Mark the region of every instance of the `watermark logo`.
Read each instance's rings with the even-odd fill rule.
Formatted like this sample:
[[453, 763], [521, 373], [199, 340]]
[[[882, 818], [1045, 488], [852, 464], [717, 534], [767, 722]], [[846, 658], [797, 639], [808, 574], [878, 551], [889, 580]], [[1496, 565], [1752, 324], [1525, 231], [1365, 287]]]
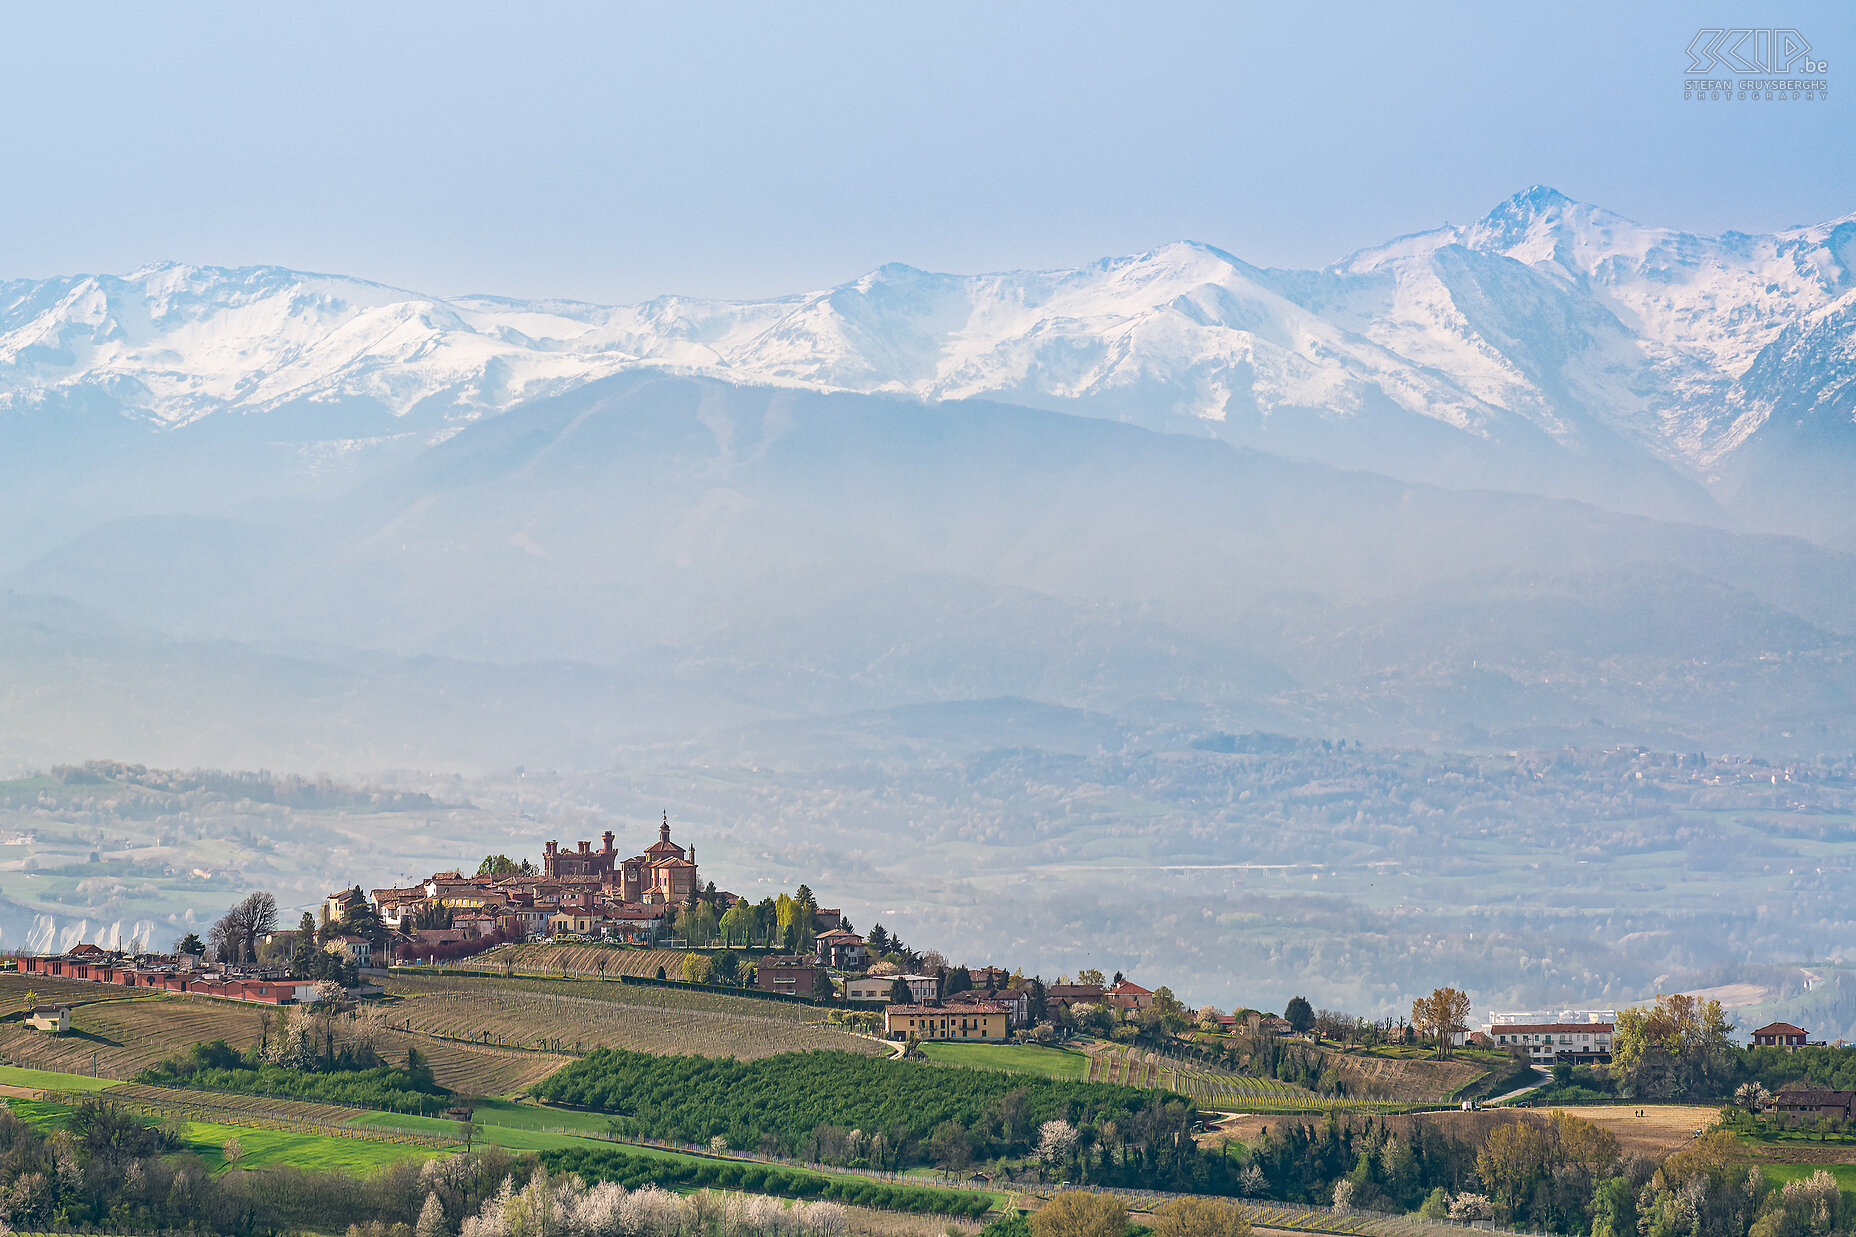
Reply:
[[1684, 100], [1749, 102], [1824, 101], [1828, 96], [1828, 60], [1817, 53], [1808, 39], [1796, 28], [1702, 28], [1689, 40], [1683, 90]]

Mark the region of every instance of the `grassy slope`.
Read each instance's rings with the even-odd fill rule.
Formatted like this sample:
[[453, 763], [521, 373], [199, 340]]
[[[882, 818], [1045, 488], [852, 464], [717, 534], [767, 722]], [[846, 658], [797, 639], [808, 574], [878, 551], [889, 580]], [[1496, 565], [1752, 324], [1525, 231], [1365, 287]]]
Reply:
[[1828, 1171], [1834, 1176], [1842, 1191], [1856, 1191], [1856, 1164], [1781, 1163], [1761, 1162], [1758, 1167], [1768, 1179], [1778, 1183], [1809, 1178], [1820, 1170]]
[[193, 1148], [215, 1172], [228, 1168], [223, 1149], [228, 1140], [236, 1139], [245, 1152], [238, 1162], [240, 1169], [284, 1165], [310, 1170], [337, 1170], [364, 1173], [402, 1159], [432, 1159], [447, 1153], [429, 1148], [303, 1132], [268, 1130], [215, 1122], [185, 1122], [182, 1129]]
[[116, 1080], [75, 1074], [26, 1068], [0, 1064], [0, 1085], [42, 1090], [95, 1091], [114, 1086]]
[[[310, 1169], [338, 1169], [362, 1174], [400, 1159], [429, 1159], [445, 1153], [430, 1148], [303, 1132], [268, 1130], [228, 1123], [187, 1121], [180, 1124], [191, 1151], [200, 1155], [215, 1173], [229, 1168], [224, 1155], [224, 1144], [235, 1137], [245, 1152], [239, 1163], [243, 1169], [285, 1164]], [[72, 1105], [48, 1101], [9, 1100], [7, 1107], [23, 1120], [45, 1130], [63, 1128], [68, 1121]]]
[[1087, 1080], [1089, 1060], [1086, 1054], [1070, 1050], [1033, 1045], [985, 1044], [929, 1041], [919, 1046], [928, 1059], [939, 1063], [1002, 1071], [1034, 1073], [1051, 1078], [1080, 1081]]

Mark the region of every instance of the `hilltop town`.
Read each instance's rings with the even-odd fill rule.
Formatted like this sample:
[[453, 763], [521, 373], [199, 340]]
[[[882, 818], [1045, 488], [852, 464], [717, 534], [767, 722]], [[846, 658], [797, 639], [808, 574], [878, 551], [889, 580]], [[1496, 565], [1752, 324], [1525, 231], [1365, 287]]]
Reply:
[[[1362, 1017], [1293, 997], [1280, 1012], [1192, 1004], [1169, 988], [1087, 968], [1045, 979], [999, 957], [959, 964], [874, 922], [863, 932], [804, 885], [754, 903], [703, 878], [694, 841], [676, 836], [666, 813], [650, 843], [628, 857], [617, 836], [542, 843], [539, 863], [498, 854], [412, 882], [334, 889], [287, 927], [269, 892], [248, 893], [200, 937], [189, 932], [166, 953], [82, 943], [56, 954], [20, 954], [1, 978], [0, 1084], [102, 1088], [104, 1101], [240, 1133], [219, 1151], [229, 1165], [261, 1131], [326, 1156], [330, 1143], [406, 1140], [417, 1155], [489, 1141], [492, 1155], [536, 1154], [536, 1169], [655, 1184], [711, 1184], [955, 1217], [999, 1213], [998, 1197], [1044, 1199], [1053, 1181], [1222, 1195], [1256, 1211], [1314, 1201], [1289, 1219], [1305, 1231], [1343, 1233], [1356, 1211], [1404, 1212], [1416, 1222], [1544, 1222], [1534, 1193], [1483, 1193], [1501, 1171], [1482, 1162], [1507, 1126], [1478, 1124], [1484, 1104], [1596, 1104], [1544, 1128], [1598, 1149], [1607, 1173], [1628, 1168], [1619, 1138], [1648, 1156], [1672, 1156], [1711, 1124], [1752, 1146], [1856, 1121], [1856, 1073], [1847, 1051], [1787, 1022], [1762, 1026], [1740, 1043], [1717, 1003], [1676, 995], [1647, 1008], [1497, 1012], [1472, 1029], [1468, 993], [1447, 985], [1413, 1001], [1409, 1017]], [[1429, 1139], [1437, 1160], [1421, 1179], [1338, 1176], [1334, 1165], [1359, 1162], [1318, 1141], [1383, 1139], [1390, 1157], [1403, 1137]], [[1632, 1128], [1616, 1099], [1734, 1102], [1664, 1106]], [[641, 1143], [685, 1158], [642, 1163], [625, 1145]], [[939, 1169], [938, 1189], [903, 1183], [899, 1173]], [[1558, 1180], [1566, 1165], [1529, 1168], [1526, 1182]], [[76, 1111], [64, 1090], [35, 1093]], [[1580, 1197], [1602, 1195], [1601, 1182], [1580, 1180]]]

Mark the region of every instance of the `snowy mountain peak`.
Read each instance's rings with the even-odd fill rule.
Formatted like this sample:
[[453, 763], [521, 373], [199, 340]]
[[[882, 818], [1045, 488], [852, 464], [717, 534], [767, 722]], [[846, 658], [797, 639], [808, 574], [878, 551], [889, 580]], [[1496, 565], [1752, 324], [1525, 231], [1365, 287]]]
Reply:
[[1705, 477], [1804, 387], [1833, 410], [1851, 383], [1848, 295], [1856, 282], [1856, 216], [1766, 236], [1706, 237], [1642, 225], [1539, 184], [1505, 199], [1477, 221], [1404, 236], [1318, 272], [1261, 270], [1210, 244], [1184, 240], [1067, 269], [953, 275], [892, 262], [839, 286], [760, 302], [725, 302], [668, 296], [630, 307], [481, 296], [440, 299], [358, 279], [272, 267], [216, 268], [161, 261], [124, 274], [0, 283], [0, 413], [99, 401], [159, 427], [219, 414], [350, 404], [398, 418], [422, 436], [639, 365], [676, 365], [734, 378], [945, 399], [981, 396], [1264, 442], [1307, 429], [1334, 451], [1384, 418], [1437, 426], [1482, 442], [1541, 440], [1579, 451], [1630, 452]]

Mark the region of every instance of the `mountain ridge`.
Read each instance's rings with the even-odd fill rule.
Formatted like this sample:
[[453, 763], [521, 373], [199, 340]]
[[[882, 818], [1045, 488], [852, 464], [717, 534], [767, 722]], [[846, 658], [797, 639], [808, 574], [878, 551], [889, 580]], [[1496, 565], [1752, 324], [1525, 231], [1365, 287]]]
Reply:
[[[930, 402], [983, 398], [1215, 437], [1284, 454], [1436, 484], [1510, 488], [1593, 501], [1624, 511], [1837, 538], [1856, 526], [1856, 508], [1835, 483], [1856, 457], [1850, 353], [1856, 298], [1856, 215], [1767, 234], [1708, 237], [1648, 226], [1535, 185], [1467, 225], [1443, 225], [1359, 250], [1317, 271], [1261, 268], [1206, 242], [1182, 241], [1064, 269], [956, 275], [891, 262], [837, 287], [747, 302], [664, 295], [629, 307], [475, 294], [438, 298], [366, 280], [266, 266], [225, 268], [154, 262], [129, 273], [0, 282], [0, 434], [77, 405], [157, 433], [224, 416], [289, 412], [293, 434], [336, 456], [365, 455], [402, 433], [431, 444], [468, 423], [635, 368], [654, 368], [754, 385], [903, 395]], [[1780, 502], [1792, 464], [1822, 502]]]

